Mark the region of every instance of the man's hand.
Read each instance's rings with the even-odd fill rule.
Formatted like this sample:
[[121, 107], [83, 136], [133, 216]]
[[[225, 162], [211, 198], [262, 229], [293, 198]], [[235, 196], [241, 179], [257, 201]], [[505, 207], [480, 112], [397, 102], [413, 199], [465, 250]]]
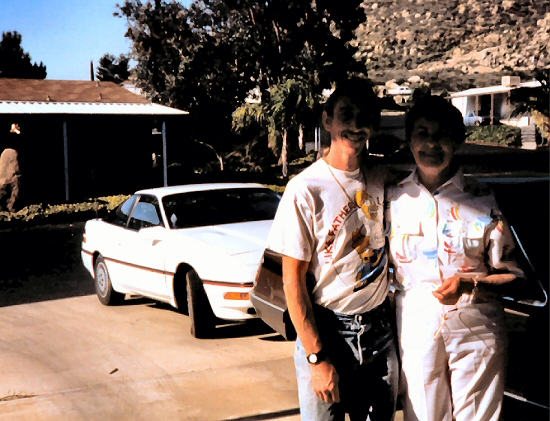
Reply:
[[441, 304], [448, 305], [453, 305], [457, 302], [461, 295], [460, 286], [460, 278], [458, 275], [454, 275], [451, 277], [443, 280], [442, 284], [439, 288], [432, 292], [434, 296], [438, 299]]
[[312, 385], [317, 396], [324, 401], [330, 404], [340, 402], [339, 390], [338, 385], [339, 377], [334, 367], [330, 361], [324, 361], [316, 365], [311, 365], [312, 373]]

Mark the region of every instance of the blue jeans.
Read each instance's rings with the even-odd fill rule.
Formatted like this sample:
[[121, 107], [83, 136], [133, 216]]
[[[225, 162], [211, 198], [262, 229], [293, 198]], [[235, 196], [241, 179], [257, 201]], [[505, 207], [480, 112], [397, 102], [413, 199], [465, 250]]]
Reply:
[[390, 327], [390, 336], [381, 349], [372, 356], [362, 353], [360, 349], [362, 331], [373, 329], [384, 337], [384, 333], [374, 327], [380, 320], [366, 320], [363, 325], [360, 318], [350, 319], [348, 315], [340, 317], [332, 313], [332, 322], [325, 317], [315, 316], [323, 345], [339, 376], [340, 403], [329, 404], [318, 398], [313, 389], [310, 363], [307, 363], [305, 350], [299, 338], [296, 340], [295, 360], [301, 416], [302, 421], [344, 421], [346, 412], [352, 421], [392, 421], [395, 416], [399, 367], [393, 335]]

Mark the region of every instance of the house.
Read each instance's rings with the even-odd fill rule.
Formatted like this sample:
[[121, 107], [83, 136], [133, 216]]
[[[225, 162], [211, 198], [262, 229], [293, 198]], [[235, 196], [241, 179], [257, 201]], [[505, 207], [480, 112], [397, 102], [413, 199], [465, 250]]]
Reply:
[[[21, 170], [21, 194], [30, 203], [44, 202], [59, 203], [79, 200], [85, 198], [132, 192], [138, 188], [168, 185], [167, 168], [170, 142], [182, 142], [177, 138], [185, 121], [186, 112], [150, 102], [144, 98], [112, 82], [94, 81], [36, 80], [0, 78], [0, 151], [9, 147], [18, 151]], [[14, 131], [12, 127], [20, 128]]]
[[539, 81], [520, 82], [519, 76], [503, 76], [501, 85], [479, 88], [474, 88], [459, 92], [453, 93], [450, 96], [452, 104], [459, 109], [465, 118], [466, 122], [469, 118], [473, 122], [485, 122], [491, 125], [499, 123], [516, 126], [522, 128], [522, 142], [524, 147], [529, 148], [536, 147], [534, 136], [535, 130], [535, 123], [530, 115], [525, 115], [511, 118], [511, 114], [515, 107], [510, 102], [510, 92], [515, 89], [522, 87], [535, 88], [542, 86]]

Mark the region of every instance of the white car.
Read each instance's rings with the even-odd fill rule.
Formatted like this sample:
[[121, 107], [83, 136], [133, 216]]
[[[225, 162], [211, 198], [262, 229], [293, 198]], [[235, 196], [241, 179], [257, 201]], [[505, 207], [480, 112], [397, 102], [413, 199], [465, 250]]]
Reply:
[[217, 183], [164, 187], [137, 191], [106, 219], [94, 219], [86, 221], [81, 252], [83, 264], [94, 278], [98, 299], [105, 305], [114, 305], [123, 301], [127, 295], [148, 297], [169, 304], [183, 312], [187, 312], [191, 320], [191, 332], [196, 338], [210, 337], [216, 326], [216, 318], [237, 321], [257, 317], [249, 295], [266, 243], [270, 228], [281, 196], [261, 184], [245, 183]]
[[467, 125], [479, 125], [483, 122], [483, 118], [479, 116], [476, 116], [475, 112], [470, 110], [464, 118], [464, 124]]
[[411, 95], [412, 93], [411, 89], [409, 87], [405, 86], [397, 86], [396, 88], [392, 89], [391, 88], [388, 92], [389, 95]]

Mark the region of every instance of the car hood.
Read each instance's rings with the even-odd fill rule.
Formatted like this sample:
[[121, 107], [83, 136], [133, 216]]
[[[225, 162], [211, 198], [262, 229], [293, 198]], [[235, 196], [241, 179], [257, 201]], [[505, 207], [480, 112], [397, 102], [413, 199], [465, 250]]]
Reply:
[[265, 249], [269, 232], [273, 221], [269, 220], [266, 221], [257, 221], [193, 228], [178, 230], [180, 234], [215, 246], [216, 248], [220, 249], [230, 256], [247, 253], [261, 251]]

